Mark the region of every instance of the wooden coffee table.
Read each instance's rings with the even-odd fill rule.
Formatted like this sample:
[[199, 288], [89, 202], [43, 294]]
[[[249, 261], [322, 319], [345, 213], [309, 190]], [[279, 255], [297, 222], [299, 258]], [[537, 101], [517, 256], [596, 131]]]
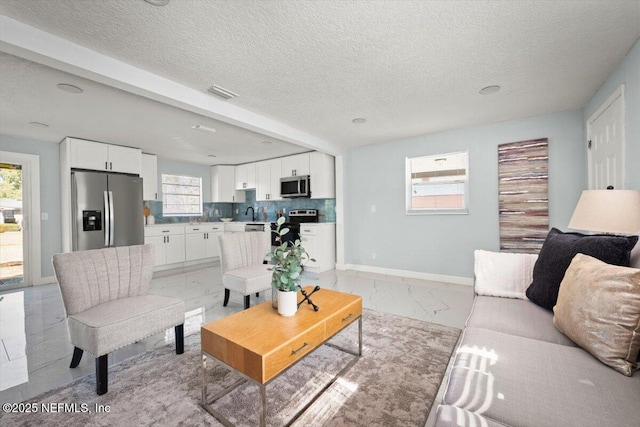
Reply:
[[[211, 405], [247, 380], [257, 383], [260, 389], [261, 406], [260, 426], [266, 426], [266, 386], [272, 381], [314, 350], [325, 344], [356, 356], [289, 421], [288, 425], [295, 421], [333, 382], [353, 366], [362, 355], [362, 297], [326, 289], [321, 289], [313, 295], [312, 299], [319, 308], [317, 312], [305, 302], [299, 309], [295, 316], [287, 317], [280, 316], [269, 301], [205, 325], [201, 329], [202, 377], [202, 406], [225, 426], [233, 426], [222, 413], [215, 409]], [[211, 359], [233, 369], [244, 377], [210, 398], [207, 397], [207, 359]], [[358, 350], [349, 350], [327, 342], [331, 337], [358, 319]], [[307, 287], [305, 291], [310, 292], [313, 287]]]

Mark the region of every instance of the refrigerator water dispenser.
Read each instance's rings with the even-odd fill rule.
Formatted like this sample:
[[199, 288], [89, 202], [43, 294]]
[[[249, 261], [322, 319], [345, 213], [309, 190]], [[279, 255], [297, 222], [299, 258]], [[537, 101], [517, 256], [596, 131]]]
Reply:
[[100, 211], [83, 210], [83, 231], [91, 231], [102, 230], [102, 212]]

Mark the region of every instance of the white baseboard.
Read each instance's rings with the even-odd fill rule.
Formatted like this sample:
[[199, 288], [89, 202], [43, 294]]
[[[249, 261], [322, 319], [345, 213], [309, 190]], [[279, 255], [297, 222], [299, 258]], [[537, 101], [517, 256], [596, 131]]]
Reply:
[[436, 274], [404, 270], [385, 268], [365, 265], [349, 264], [336, 264], [336, 270], [350, 270], [373, 273], [410, 278], [425, 280], [448, 283], [458, 284], [468, 286], [473, 286], [473, 278], [457, 276], [453, 276]]

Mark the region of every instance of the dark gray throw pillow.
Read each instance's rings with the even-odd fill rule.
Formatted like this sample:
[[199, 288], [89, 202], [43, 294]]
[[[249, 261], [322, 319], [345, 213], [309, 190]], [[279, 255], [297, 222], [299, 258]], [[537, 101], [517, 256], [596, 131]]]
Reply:
[[552, 228], [546, 238], [533, 269], [533, 281], [526, 291], [526, 296], [533, 302], [551, 311], [557, 301], [559, 289], [565, 273], [575, 255], [581, 253], [598, 259], [608, 264], [628, 267], [630, 262], [630, 253], [638, 240], [638, 236], [596, 235], [587, 235], [579, 233], [564, 233], [556, 228]]

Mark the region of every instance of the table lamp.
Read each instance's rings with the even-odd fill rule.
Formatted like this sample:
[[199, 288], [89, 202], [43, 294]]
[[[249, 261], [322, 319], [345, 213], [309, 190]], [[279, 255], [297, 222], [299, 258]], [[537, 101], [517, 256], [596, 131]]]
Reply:
[[569, 224], [569, 228], [573, 229], [613, 234], [637, 234], [640, 230], [640, 191], [634, 190], [586, 190], [582, 193]]

